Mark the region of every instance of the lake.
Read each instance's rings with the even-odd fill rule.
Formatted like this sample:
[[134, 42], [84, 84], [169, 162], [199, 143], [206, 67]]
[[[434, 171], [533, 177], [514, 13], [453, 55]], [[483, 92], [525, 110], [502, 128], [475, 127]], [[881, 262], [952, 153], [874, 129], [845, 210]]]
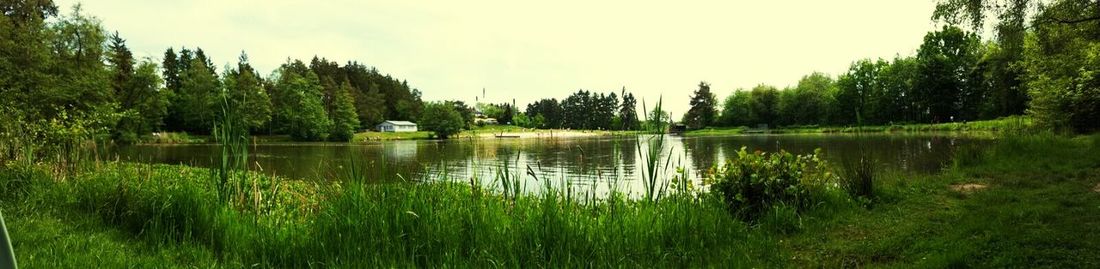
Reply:
[[[640, 142], [643, 149], [651, 136], [605, 136], [601, 137], [557, 139], [494, 139], [437, 141], [415, 140], [356, 143], [272, 143], [251, 145], [249, 151], [253, 170], [294, 179], [315, 179], [338, 180], [350, 164], [362, 167], [373, 179], [393, 181], [454, 180], [465, 182], [476, 176], [483, 185], [494, 186], [497, 173], [503, 168], [522, 177], [529, 191], [539, 191], [547, 181], [556, 187], [569, 186], [574, 190], [606, 193], [612, 185], [636, 195], [643, 190]], [[671, 167], [663, 174], [670, 176], [675, 173], [675, 167], [682, 167], [694, 177], [745, 147], [750, 151], [758, 150], [772, 152], [780, 149], [799, 154], [811, 153], [817, 148], [821, 148], [826, 159], [838, 165], [846, 158], [857, 155], [861, 144], [882, 168], [909, 173], [929, 173], [938, 171], [949, 164], [955, 150], [964, 146], [983, 146], [991, 140], [947, 134], [872, 134], [859, 137], [849, 134], [791, 134], [787, 135], [750, 135], [695, 137], [667, 136], [665, 148], [671, 155]], [[112, 151], [117, 159], [143, 162], [209, 166], [216, 155], [218, 145], [206, 144], [182, 145], [143, 145], [121, 146]], [[528, 175], [528, 166], [534, 176]]]

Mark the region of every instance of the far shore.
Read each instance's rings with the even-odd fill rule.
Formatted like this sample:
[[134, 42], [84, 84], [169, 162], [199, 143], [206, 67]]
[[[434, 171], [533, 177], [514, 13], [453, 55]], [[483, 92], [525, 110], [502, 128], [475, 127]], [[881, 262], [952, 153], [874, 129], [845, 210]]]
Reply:
[[[464, 131], [451, 137], [451, 139], [564, 139], [637, 134], [637, 131], [580, 130], [562, 129], [541, 129], [523, 128], [511, 126], [489, 126]], [[379, 141], [410, 140], [430, 140], [437, 139], [428, 131], [406, 132], [388, 132], [364, 131], [355, 134], [355, 138], [347, 143], [359, 143]], [[167, 132], [156, 134], [139, 144], [161, 145], [182, 144], [199, 144], [214, 143], [209, 135], [195, 135], [184, 133]], [[268, 135], [259, 134], [250, 136], [253, 143], [273, 143], [296, 142], [286, 135]]]
[[[682, 136], [710, 136], [772, 134], [819, 134], [842, 133], [934, 133], [939, 132], [972, 133], [994, 133], [1028, 129], [1033, 127], [1032, 119], [1024, 117], [1010, 117], [993, 120], [931, 124], [904, 124], [849, 127], [791, 126], [767, 129], [743, 127], [711, 127], [683, 132]], [[451, 137], [451, 139], [561, 139], [640, 134], [640, 131], [581, 130], [565, 129], [537, 129], [503, 125], [476, 127], [472, 130], [466, 130]], [[348, 143], [360, 143], [376, 141], [415, 140], [428, 140], [437, 139], [428, 131], [406, 132], [388, 132], [364, 131], [355, 134], [354, 139]], [[193, 135], [169, 132], [156, 134], [140, 144], [201, 144], [213, 142], [208, 135]], [[252, 143], [271, 143], [294, 142], [288, 135], [260, 135], [251, 136]]]

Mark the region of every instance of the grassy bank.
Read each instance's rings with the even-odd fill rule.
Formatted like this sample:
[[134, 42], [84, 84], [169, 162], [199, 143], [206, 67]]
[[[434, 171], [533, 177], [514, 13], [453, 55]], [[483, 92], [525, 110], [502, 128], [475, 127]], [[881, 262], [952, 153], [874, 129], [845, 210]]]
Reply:
[[673, 264], [745, 264], [739, 255], [768, 248], [755, 245], [748, 226], [733, 219], [721, 205], [707, 199], [671, 198], [655, 203], [636, 202], [619, 197], [599, 203], [585, 203], [553, 191], [539, 196], [521, 195], [512, 199], [452, 183], [312, 185], [297, 181], [286, 181], [255, 175], [244, 196], [223, 201], [207, 180], [206, 170], [185, 167], [113, 164], [61, 183], [36, 170], [8, 169], [4, 209], [20, 263], [29, 268], [78, 268], [93, 264], [97, 267], [219, 265], [242, 268], [257, 264], [266, 267], [438, 266], [443, 264], [477, 266], [526, 265], [599, 266]]
[[992, 120], [964, 122], [929, 124], [904, 124], [852, 127], [789, 126], [762, 130], [745, 127], [711, 127], [685, 132], [684, 136], [700, 136], [731, 135], [757, 133], [772, 133], [776, 134], [799, 133], [847, 133], [864, 132], [877, 133], [932, 132], [981, 132], [998, 133], [1026, 131], [1035, 127], [1032, 119], [1025, 117], [1015, 116]]
[[880, 190], [884, 197], [869, 210], [848, 211], [828, 221], [814, 224], [803, 233], [781, 244], [795, 263], [807, 266], [845, 266], [954, 268], [977, 267], [1002, 268], [1008, 267], [1087, 268], [1100, 266], [1100, 232], [1094, 228], [1100, 223], [1100, 155], [1100, 135], [1070, 139], [1046, 136], [1006, 138], [987, 151], [965, 150], [958, 155], [954, 166], [942, 174], [926, 178], [891, 177]]
[[[952, 166], [939, 175], [915, 177], [887, 172], [878, 174], [873, 197], [852, 198], [835, 189], [779, 187], [785, 195], [741, 200], [723, 198], [703, 192], [692, 195], [672, 195], [655, 202], [625, 199], [619, 194], [600, 200], [578, 199], [577, 195], [547, 189], [544, 195], [509, 195], [461, 183], [359, 184], [355, 170], [348, 170], [348, 180], [337, 184], [286, 180], [257, 174], [239, 174], [235, 192], [218, 191], [209, 170], [178, 166], [107, 163], [61, 181], [39, 165], [9, 164], [0, 171], [0, 207], [9, 226], [19, 263], [27, 268], [144, 267], [274, 267], [451, 266], [648, 267], [690, 266], [695, 267], [1100, 267], [1100, 217], [1100, 193], [1094, 192], [1100, 178], [1100, 135], [1088, 137], [1025, 136], [1004, 138], [987, 150], [961, 150]], [[790, 177], [780, 170], [792, 157], [751, 155], [734, 170], [719, 170], [716, 175], [736, 175], [751, 168], [773, 181]], [[730, 197], [761, 195], [752, 179], [725, 184]], [[731, 201], [752, 206], [755, 217], [745, 218], [744, 210], [733, 211]]]

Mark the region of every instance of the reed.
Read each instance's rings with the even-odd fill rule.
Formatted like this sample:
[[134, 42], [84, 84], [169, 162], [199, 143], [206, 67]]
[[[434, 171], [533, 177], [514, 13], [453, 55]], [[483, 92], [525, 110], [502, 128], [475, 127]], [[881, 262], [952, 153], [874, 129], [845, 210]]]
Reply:
[[[665, 133], [664, 122], [668, 122], [671, 126], [671, 119], [666, 117], [663, 112], [661, 99], [660, 98], [653, 109], [655, 118], [651, 119], [647, 112], [644, 120], [654, 124], [647, 124], [646, 135], [640, 137], [636, 144], [638, 152], [641, 152], [640, 157], [644, 167], [642, 180], [643, 180], [645, 194], [644, 198], [648, 201], [653, 202], [660, 200], [668, 186], [668, 181], [663, 179], [671, 162], [671, 154], [665, 154], [665, 144], [667, 137]], [[643, 99], [643, 111], [647, 111], [645, 103]]]

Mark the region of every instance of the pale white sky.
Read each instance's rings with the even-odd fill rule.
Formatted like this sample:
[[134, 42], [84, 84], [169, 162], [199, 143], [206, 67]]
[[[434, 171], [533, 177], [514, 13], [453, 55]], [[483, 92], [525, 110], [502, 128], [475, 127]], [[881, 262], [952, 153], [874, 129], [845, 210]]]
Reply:
[[[353, 59], [405, 80], [422, 91], [425, 101], [460, 99], [471, 103], [484, 87], [490, 102], [510, 102], [513, 97], [521, 107], [543, 97], [563, 98], [579, 89], [618, 92], [623, 86], [651, 105], [660, 95], [676, 117], [687, 110], [689, 98], [699, 81], [708, 81], [721, 100], [734, 90], [764, 83], [782, 87], [796, 83], [801, 76], [816, 71], [839, 75], [853, 60], [914, 54], [926, 32], [937, 27], [929, 18], [936, 2], [929, 0], [775, 1], [430, 1], [226, 1], [218, 0], [172, 1], [158, 0], [142, 1], [98, 0], [82, 2], [86, 13], [98, 17], [109, 31], [119, 31], [137, 56], [160, 59], [166, 47], [202, 47], [219, 67], [235, 62], [241, 50], [246, 50], [253, 65], [266, 75], [289, 57], [307, 61], [315, 55], [342, 63]], [[56, 0], [66, 13], [78, 1]]]

